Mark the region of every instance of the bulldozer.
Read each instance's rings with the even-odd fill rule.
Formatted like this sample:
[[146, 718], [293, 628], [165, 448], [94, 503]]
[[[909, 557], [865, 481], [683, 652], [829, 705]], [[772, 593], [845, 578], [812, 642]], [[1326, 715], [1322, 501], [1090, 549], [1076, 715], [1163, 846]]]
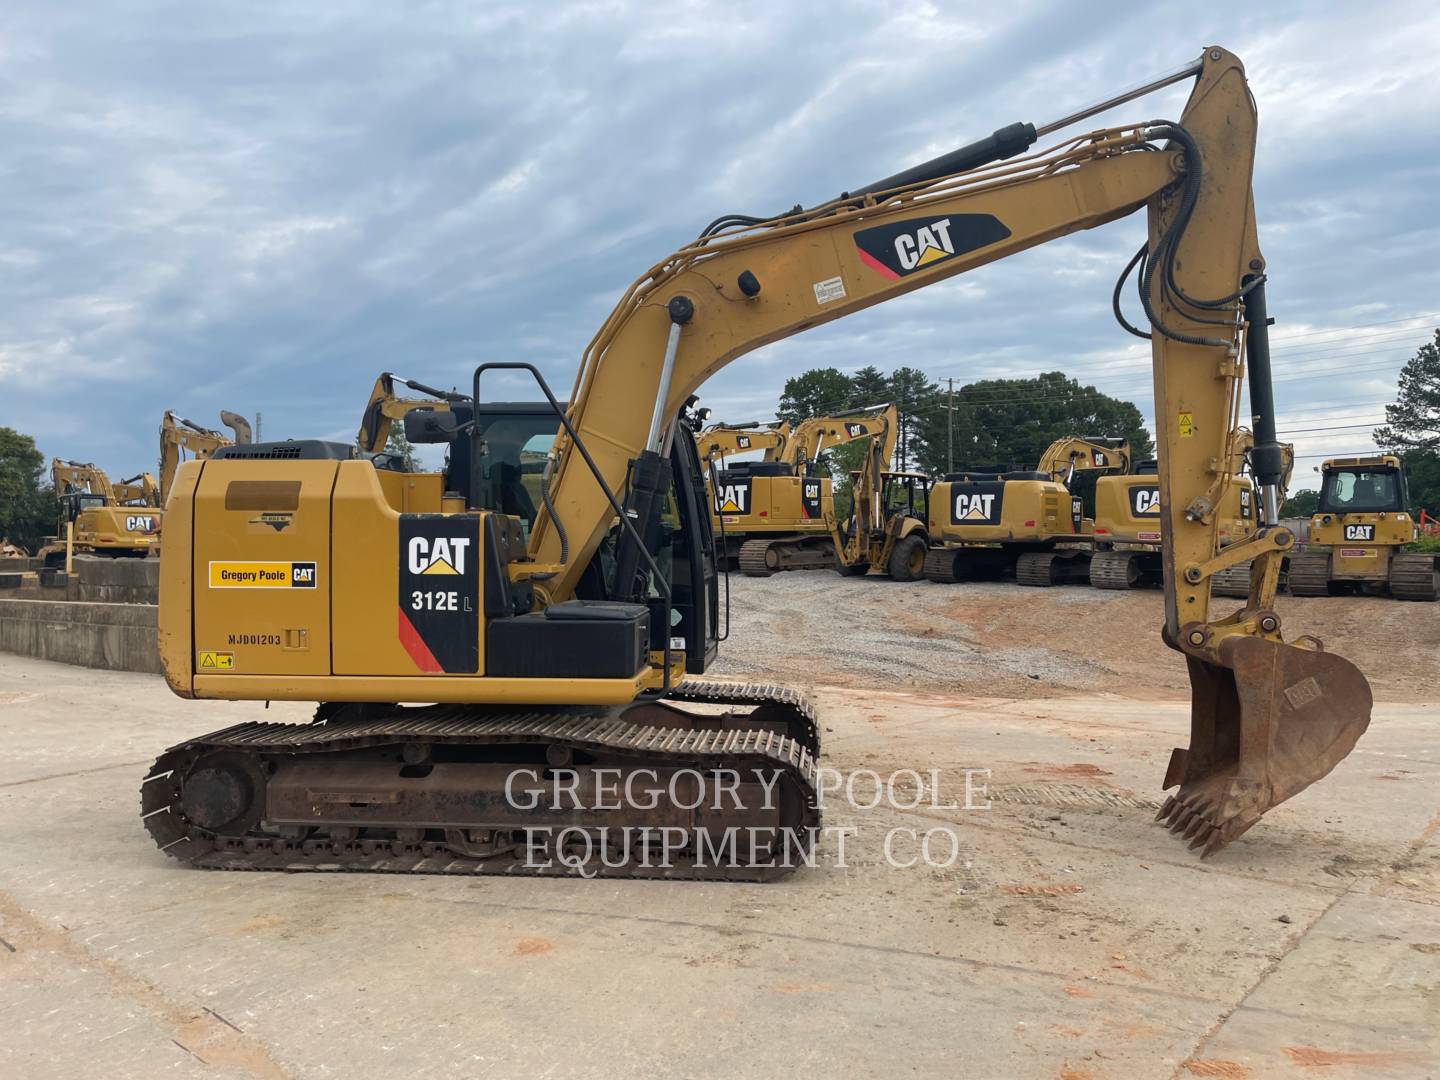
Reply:
[[[318, 702], [313, 724], [246, 722], [184, 739], [161, 754], [141, 784], [142, 820], [159, 848], [185, 865], [219, 869], [350, 870], [772, 881], [813, 855], [821, 822], [816, 763], [822, 728], [807, 697], [784, 687], [699, 679], [719, 650], [719, 598], [710, 510], [686, 405], [707, 379], [741, 354], [1061, 237], [1146, 210], [1148, 235], [1120, 279], [1135, 273], [1141, 327], [1118, 309], [1123, 328], [1150, 339], [1155, 383], [1166, 643], [1185, 659], [1192, 687], [1191, 740], [1171, 753], [1160, 820], [1203, 856], [1212, 855], [1343, 760], [1368, 725], [1371, 697], [1361, 672], [1305, 635], [1287, 643], [1272, 604], [1279, 559], [1295, 540], [1274, 518], [1282, 459], [1275, 439], [1265, 282], [1251, 189], [1257, 114], [1240, 59], [1215, 45], [1181, 70], [1047, 124], [1014, 123], [976, 142], [819, 204], [771, 215], [725, 214], [637, 277], [586, 346], [564, 405], [535, 366], [519, 361], [478, 365], [462, 399], [405, 415], [406, 437], [448, 448], [443, 470], [382, 470], [351, 443], [298, 440], [223, 449], [180, 467], [165, 510], [172, 537], [161, 557], [159, 643], [167, 683], [181, 698]], [[1242, 380], [1249, 384], [1261, 526], [1221, 552], [1208, 493], [1223, 471]], [[1043, 150], [1035, 142], [1159, 88], [1191, 82], [1181, 117], [1065, 133]], [[533, 437], [547, 445], [532, 526], [503, 508], [499, 464], [518, 463]], [[1223, 618], [1211, 613], [1210, 581], [1224, 557], [1255, 560], [1251, 596]], [[494, 404], [483, 393], [500, 371], [534, 379], [539, 406]], [[249, 525], [260, 511], [292, 515], [282, 531]]]
[[[56, 535], [48, 539], [37, 554], [49, 569], [64, 566], [66, 559], [66, 530], [70, 528], [73, 552], [101, 557], [145, 557], [160, 550], [163, 511], [146, 502], [138, 505], [122, 503], [106, 473], [94, 464], [52, 458], [51, 467], [52, 484], [59, 500], [59, 517]], [[144, 489], [125, 490], [128, 497]]]
[[830, 522], [834, 515], [833, 482], [818, 463], [822, 452], [865, 439], [888, 467], [896, 441], [898, 414], [893, 404], [808, 419], [793, 426], [783, 425], [776, 429], [777, 444], [767, 449], [762, 461], [737, 462], [716, 470], [711, 482], [714, 493], [714, 528], [723, 560], [733, 559], [745, 576], [766, 577], [781, 571], [835, 568], [837, 563]]
[[177, 470], [188, 454], [197, 459], [207, 458], [221, 447], [248, 444], [252, 441], [252, 427], [243, 415], [227, 410], [221, 410], [222, 423], [231, 429], [233, 438], [166, 410], [163, 414], [159, 437], [160, 453], [160, 471], [158, 481], [151, 481], [156, 491], [157, 500], [154, 505], [163, 506], [169, 494]]
[[1087, 581], [1094, 522], [1084, 516], [1083, 501], [1071, 492], [1072, 480], [1081, 473], [1130, 472], [1131, 450], [1125, 439], [1062, 437], [1048, 446], [1035, 470], [1017, 470], [993, 466], [947, 474], [933, 489], [929, 507], [930, 549], [924, 561], [923, 575], [932, 581], [950, 583], [967, 580], [1012, 577], [1020, 585], [1047, 586]]
[[1307, 549], [1291, 555], [1288, 561], [1288, 587], [1292, 596], [1307, 597], [1360, 593], [1391, 596], [1403, 600], [1431, 602], [1440, 597], [1440, 562], [1433, 553], [1403, 550], [1419, 536], [1419, 526], [1411, 513], [1407, 479], [1401, 458], [1392, 454], [1332, 458], [1321, 464], [1322, 481], [1317, 508], [1311, 519]]

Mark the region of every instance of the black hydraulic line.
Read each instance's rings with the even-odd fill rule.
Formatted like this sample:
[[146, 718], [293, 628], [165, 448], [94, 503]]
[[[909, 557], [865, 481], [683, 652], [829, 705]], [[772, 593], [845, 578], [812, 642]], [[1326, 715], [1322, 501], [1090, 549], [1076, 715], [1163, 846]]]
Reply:
[[973, 169], [1014, 156], [1029, 148], [1037, 139], [1036, 128], [1032, 123], [1016, 122], [996, 130], [989, 136], [857, 189], [842, 193], [841, 199], [863, 196], [874, 192], [912, 186]]
[[1119, 325], [1130, 334], [1149, 341], [1153, 335], [1136, 327], [1124, 315], [1121, 304], [1122, 293], [1125, 283], [1137, 265], [1142, 265], [1148, 252], [1148, 242], [1143, 244], [1125, 266], [1116, 282], [1112, 297], [1112, 310]]

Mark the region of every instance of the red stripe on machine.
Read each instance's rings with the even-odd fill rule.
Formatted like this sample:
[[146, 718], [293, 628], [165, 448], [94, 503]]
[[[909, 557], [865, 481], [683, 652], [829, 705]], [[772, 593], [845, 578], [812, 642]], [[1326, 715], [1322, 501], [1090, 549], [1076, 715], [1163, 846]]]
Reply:
[[437, 673], [443, 671], [442, 667], [414, 627], [403, 608], [397, 607], [398, 619], [398, 636], [402, 645], [420, 670], [429, 673]]

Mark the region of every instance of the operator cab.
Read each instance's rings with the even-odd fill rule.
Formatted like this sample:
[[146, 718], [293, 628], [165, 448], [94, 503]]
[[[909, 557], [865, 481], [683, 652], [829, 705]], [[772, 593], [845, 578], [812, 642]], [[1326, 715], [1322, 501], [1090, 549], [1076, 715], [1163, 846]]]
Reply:
[[83, 511], [107, 506], [107, 499], [102, 495], [85, 492], [69, 492], [59, 497], [65, 521], [74, 522]]
[[1326, 463], [1316, 512], [1336, 514], [1404, 512], [1408, 506], [1408, 493], [1402, 470], [1396, 465], [1377, 463], [1333, 465]]

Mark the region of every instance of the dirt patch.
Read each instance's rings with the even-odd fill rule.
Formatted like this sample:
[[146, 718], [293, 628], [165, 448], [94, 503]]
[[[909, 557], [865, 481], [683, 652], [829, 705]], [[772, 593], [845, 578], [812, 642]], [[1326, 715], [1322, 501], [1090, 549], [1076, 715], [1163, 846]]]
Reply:
[[[1028, 588], [1002, 583], [938, 584], [929, 582], [899, 583], [882, 578], [847, 579], [827, 571], [784, 573], [764, 580], [731, 575], [731, 630], [714, 673], [795, 682], [798, 676], [819, 685], [1027, 699], [1104, 691], [1136, 699], [1177, 698], [1189, 695], [1185, 663], [1161, 641], [1162, 597], [1158, 591], [1110, 592], [1081, 587]], [[1276, 607], [1288, 639], [1307, 633], [1360, 666], [1380, 701], [1408, 701], [1429, 696], [1440, 677], [1440, 604], [1416, 604], [1369, 597], [1279, 598]], [[1238, 602], [1221, 599], [1215, 609], [1226, 614]]]

